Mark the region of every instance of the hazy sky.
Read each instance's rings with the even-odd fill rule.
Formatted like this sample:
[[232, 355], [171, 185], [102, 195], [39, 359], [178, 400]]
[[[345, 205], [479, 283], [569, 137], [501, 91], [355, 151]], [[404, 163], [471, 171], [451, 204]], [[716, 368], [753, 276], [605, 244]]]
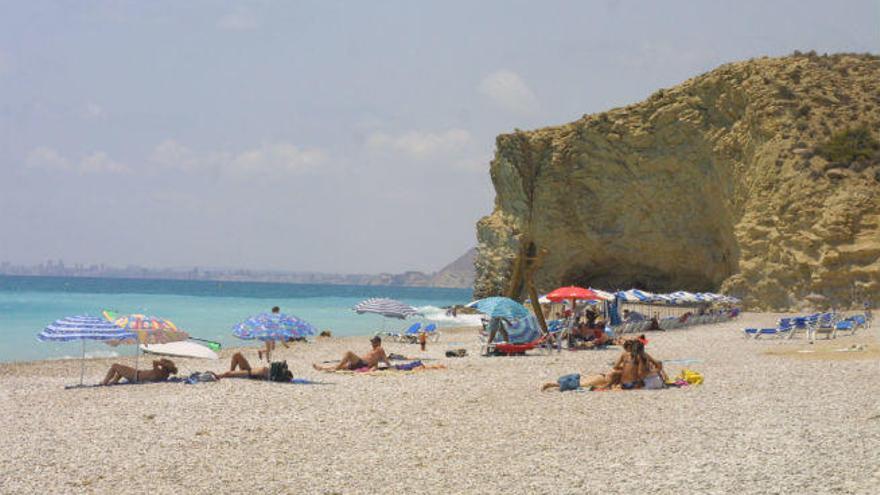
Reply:
[[880, 1], [778, 1], [603, 1], [553, 2], [475, 1], [227, 2], [212, 1], [44, 2], [34, 0], [0, 2], [0, 261], [29, 264], [62, 257], [67, 262], [135, 264], [157, 267], [210, 266], [346, 272], [436, 270], [476, 244], [474, 222], [491, 210], [494, 195], [487, 172], [496, 134], [572, 121], [582, 115], [641, 100], [659, 88], [671, 86], [725, 62], [802, 50], [880, 52]]

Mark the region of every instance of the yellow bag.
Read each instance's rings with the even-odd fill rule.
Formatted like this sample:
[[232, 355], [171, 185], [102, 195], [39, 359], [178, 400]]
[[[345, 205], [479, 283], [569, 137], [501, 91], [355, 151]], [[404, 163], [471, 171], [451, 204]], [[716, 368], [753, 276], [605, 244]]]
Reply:
[[702, 374], [698, 372], [688, 369], [683, 369], [679, 377], [686, 382], [691, 385], [698, 385], [703, 383], [704, 379]]

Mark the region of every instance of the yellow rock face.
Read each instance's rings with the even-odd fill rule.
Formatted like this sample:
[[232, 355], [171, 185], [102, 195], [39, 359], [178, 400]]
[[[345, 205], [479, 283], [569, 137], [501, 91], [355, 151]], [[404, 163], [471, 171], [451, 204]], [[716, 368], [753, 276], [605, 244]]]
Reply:
[[657, 92], [644, 102], [581, 119], [566, 125], [498, 136], [490, 173], [497, 193], [494, 212], [478, 222], [477, 297], [504, 292], [522, 240], [528, 239], [548, 252], [534, 282], [541, 291], [569, 284], [615, 289], [718, 291], [742, 297], [749, 308], [796, 308], [807, 304], [806, 296], [840, 307], [869, 299], [880, 300], [880, 165], [875, 159], [856, 163], [832, 163], [814, 153], [833, 133], [852, 127], [867, 127], [877, 139], [880, 133], [880, 58], [866, 55], [800, 56], [767, 58], [726, 65], [675, 87]]

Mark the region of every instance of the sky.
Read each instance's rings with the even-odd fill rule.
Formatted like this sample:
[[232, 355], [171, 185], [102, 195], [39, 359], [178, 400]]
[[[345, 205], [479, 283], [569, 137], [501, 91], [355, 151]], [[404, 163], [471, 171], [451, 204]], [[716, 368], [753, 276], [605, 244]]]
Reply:
[[494, 196], [488, 170], [497, 134], [566, 123], [588, 114], [640, 101], [658, 89], [674, 85], [730, 61], [802, 51], [880, 53], [880, 1], [531, 1], [243, 1], [57, 2], [0, 0], [0, 260], [25, 265], [63, 258], [66, 263], [134, 264], [152, 267], [214, 267], [357, 273], [435, 271], [476, 245], [475, 221], [492, 211]]

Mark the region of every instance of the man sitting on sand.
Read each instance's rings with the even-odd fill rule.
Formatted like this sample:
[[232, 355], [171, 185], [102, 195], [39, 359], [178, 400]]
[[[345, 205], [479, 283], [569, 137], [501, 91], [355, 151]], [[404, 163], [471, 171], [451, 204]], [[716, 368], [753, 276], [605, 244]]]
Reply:
[[124, 377], [129, 383], [142, 382], [159, 382], [167, 380], [169, 376], [177, 373], [178, 371], [175, 365], [171, 360], [163, 358], [152, 362], [152, 370], [136, 370], [131, 367], [119, 364], [113, 364], [109, 370], [101, 384], [106, 385], [116, 384]]
[[[218, 378], [246, 378], [264, 380], [269, 378], [271, 367], [264, 367], [252, 368], [248, 361], [239, 351], [232, 356], [229, 371], [221, 374], [214, 374]], [[275, 381], [290, 381], [293, 377], [292, 373], [287, 369], [285, 360], [283, 368], [277, 376], [272, 378]]]
[[369, 368], [371, 371], [377, 369], [380, 362], [384, 362], [389, 368], [391, 365], [385, 352], [381, 345], [381, 337], [375, 336], [370, 339], [372, 348], [366, 355], [360, 357], [350, 351], [346, 352], [338, 364], [329, 366], [320, 366], [317, 364], [313, 364], [314, 368], [319, 371], [325, 371], [330, 372], [344, 370], [357, 370], [363, 368]]

